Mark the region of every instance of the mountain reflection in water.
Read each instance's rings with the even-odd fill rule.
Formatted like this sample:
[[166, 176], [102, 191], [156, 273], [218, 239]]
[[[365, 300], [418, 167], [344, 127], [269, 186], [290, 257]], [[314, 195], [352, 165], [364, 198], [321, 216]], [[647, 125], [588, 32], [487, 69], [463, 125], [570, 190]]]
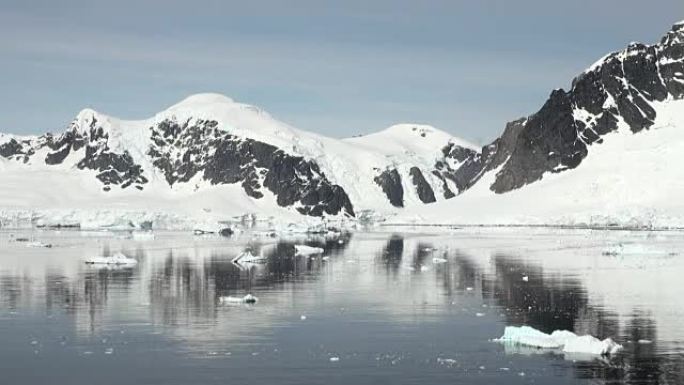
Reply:
[[[340, 382], [373, 383], [373, 375], [403, 383], [428, 381], [476, 383], [524, 383], [532, 377], [537, 383], [560, 383], [587, 380], [611, 383], [681, 383], [684, 379], [683, 341], [658, 340], [658, 322], [646, 303], [634, 303], [629, 314], [596, 300], [597, 295], [589, 292], [581, 269], [564, 269], [564, 255], [553, 257], [553, 247], [542, 250], [559, 264], [546, 267], [543, 259], [528, 257], [524, 248], [515, 245], [491, 247], [491, 239], [458, 235], [358, 233], [334, 237], [311, 237], [295, 239], [240, 237], [230, 240], [164, 232], [153, 241], [139, 242], [115, 238], [96, 239], [80, 238], [76, 231], [59, 234], [42, 233], [58, 246], [50, 250], [27, 250], [7, 241], [7, 233], [2, 233], [0, 264], [0, 337], [8, 341], [2, 354], [0, 368], [20, 383], [28, 374], [17, 371], [17, 360], [58, 357], [73, 367], [101, 341], [117, 341], [117, 347], [105, 352], [126, 352], [132, 362], [149, 360], [150, 354], [176, 353], [156, 363], [170, 375], [150, 378], [171, 383], [184, 379], [173, 375], [175, 370], [201, 370], [207, 356], [233, 357], [210, 365], [217, 383], [224, 377], [217, 373], [241, 373], [253, 383], [279, 377], [283, 382], [308, 383], [295, 368], [330, 372], [328, 356], [341, 355], [340, 365], [354, 361], [354, 367], [336, 372]], [[504, 325], [528, 325], [542, 331], [568, 330], [601, 338], [612, 337], [624, 345], [625, 351], [616, 358], [567, 357], [548, 351], [499, 345], [488, 340], [500, 336]], [[100, 268], [83, 265], [82, 256], [123, 249], [140, 263], [132, 267]], [[265, 264], [235, 264], [231, 260], [244, 248], [267, 259]], [[250, 292], [259, 298], [257, 305], [226, 305], [219, 298], [229, 296], [241, 297]], [[321, 256], [302, 257], [294, 255], [295, 243], [324, 248]], [[259, 362], [264, 377], [251, 377], [246, 373], [259, 357], [268, 357]], [[72, 371], [59, 379], [72, 383], [88, 383]], [[54, 375], [50, 368], [33, 368], [40, 376], [33, 379]], [[103, 355], [91, 355], [100, 367], [108, 367]], [[126, 372], [110, 373], [112, 381], [125, 379]], [[53, 343], [74, 349], [71, 356]], [[201, 377], [198, 382], [214, 383], [214, 377]], [[593, 254], [590, 247], [575, 252]], [[309, 383], [321, 383], [316, 375]]]

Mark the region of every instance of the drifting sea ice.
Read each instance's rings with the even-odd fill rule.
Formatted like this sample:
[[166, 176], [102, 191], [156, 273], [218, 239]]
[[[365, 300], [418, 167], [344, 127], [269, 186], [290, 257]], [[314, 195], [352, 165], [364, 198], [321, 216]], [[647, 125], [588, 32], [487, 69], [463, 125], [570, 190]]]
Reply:
[[119, 252], [112, 255], [113, 256], [106, 257], [100, 256], [96, 257], [92, 257], [86, 260], [85, 263], [88, 264], [116, 265], [132, 265], [137, 264], [137, 260], [130, 258], [123, 254]]
[[319, 247], [314, 247], [303, 245], [295, 245], [294, 247], [295, 251], [295, 255], [300, 256], [306, 256], [322, 254], [324, 251], [324, 249]]
[[219, 302], [222, 304], [240, 304], [244, 303], [251, 304], [258, 302], [258, 298], [250, 294], [248, 294], [243, 297], [223, 296], [219, 298]]
[[599, 355], [608, 355], [615, 354], [622, 350], [623, 346], [608, 338], [601, 340], [589, 335], [579, 336], [569, 331], [557, 330], [550, 334], [547, 334], [528, 326], [514, 327], [516, 326], [507, 326], [502, 337], [494, 340], [501, 343], [533, 347], [541, 349], [547, 349], [560, 350], [565, 353], [581, 353]]
[[52, 244], [48, 244], [41, 242], [37, 241], [34, 241], [26, 243], [26, 247], [31, 248], [51, 248], [52, 246]]

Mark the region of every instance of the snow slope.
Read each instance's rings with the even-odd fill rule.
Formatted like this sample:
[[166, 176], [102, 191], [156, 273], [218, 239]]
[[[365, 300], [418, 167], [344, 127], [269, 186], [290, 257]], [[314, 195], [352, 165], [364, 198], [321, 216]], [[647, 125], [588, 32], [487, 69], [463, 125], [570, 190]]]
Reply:
[[587, 157], [576, 169], [559, 173], [546, 173], [541, 181], [504, 194], [496, 194], [489, 189], [496, 172], [490, 172], [480, 182], [457, 198], [450, 201], [437, 203], [418, 210], [410, 209], [392, 221], [403, 222], [417, 221], [431, 223], [486, 224], [547, 224], [570, 225], [603, 225], [677, 227], [684, 226], [684, 169], [678, 166], [684, 161], [684, 100], [669, 100], [652, 104], [658, 113], [653, 128], [635, 134], [621, 121], [619, 131], [604, 136], [604, 143], [592, 143]]
[[[263, 188], [264, 198], [258, 199], [249, 196], [239, 184], [214, 184], [198, 174], [188, 181], [169, 184], [167, 177], [155, 164], [149, 153], [154, 141], [150, 130], [168, 121], [191, 125], [211, 120], [218, 122], [218, 129], [240, 139], [251, 139], [274, 146], [292, 156], [298, 156], [316, 163], [330, 183], [342, 186], [357, 211], [372, 210], [388, 213], [400, 210], [391, 205], [381, 186], [373, 180], [384, 170], [395, 167], [402, 174], [405, 193], [405, 207], [422, 204], [408, 176], [409, 168], [418, 167], [433, 186], [438, 199], [444, 199], [438, 188], [442, 184], [430, 173], [436, 161], [445, 157], [441, 150], [451, 142], [471, 149], [475, 147], [430, 126], [406, 124], [395, 126], [376, 134], [343, 140], [331, 138], [297, 129], [275, 119], [259, 108], [240, 103], [220, 94], [198, 94], [193, 95], [148, 119], [139, 121], [125, 121], [88, 109], [81, 111], [67, 130], [95, 141], [102, 140], [110, 152], [130, 155], [134, 164], [142, 166], [142, 175], [148, 180], [140, 189], [112, 189], [104, 192], [97, 176], [99, 171], [77, 167], [79, 160], [86, 156], [86, 147], [74, 147], [63, 162], [47, 165], [45, 159], [54, 149], [42, 144], [52, 137], [21, 137], [0, 134], [0, 144], [11, 140], [24, 141], [38, 148], [32, 156], [18, 156], [10, 160], [0, 157], [3, 187], [0, 191], [0, 211], [15, 213], [30, 210], [50, 211], [59, 217], [77, 217], [76, 222], [95, 216], [94, 212], [111, 211], [128, 214], [149, 212], [170, 213], [201, 218], [211, 212], [222, 218], [250, 213], [272, 216], [297, 217], [294, 207], [282, 207], [276, 203], [277, 197]], [[99, 134], [93, 130], [102, 130], [107, 137], [103, 139], [93, 139]], [[182, 157], [182, 145], [170, 155]], [[191, 158], [183, 163], [195, 161]]]
[[[226, 96], [215, 94], [198, 94], [189, 97], [155, 116], [153, 123], [172, 117], [180, 121], [202, 119], [218, 120], [221, 128], [238, 136], [257, 140], [274, 145], [292, 154], [315, 160], [325, 175], [334, 183], [343, 187], [358, 210], [372, 209], [384, 211], [396, 211], [389, 204], [381, 189], [372, 181], [379, 171], [393, 166], [406, 171], [416, 165], [422, 169], [426, 178], [430, 177], [429, 170], [441, 156], [441, 149], [450, 142], [476, 151], [476, 146], [430, 126], [414, 124], [399, 124], [374, 134], [340, 140], [301, 130], [276, 120], [258, 107], [235, 102]], [[423, 205], [412, 191], [408, 178], [404, 178], [404, 190], [408, 192], [407, 205]]]

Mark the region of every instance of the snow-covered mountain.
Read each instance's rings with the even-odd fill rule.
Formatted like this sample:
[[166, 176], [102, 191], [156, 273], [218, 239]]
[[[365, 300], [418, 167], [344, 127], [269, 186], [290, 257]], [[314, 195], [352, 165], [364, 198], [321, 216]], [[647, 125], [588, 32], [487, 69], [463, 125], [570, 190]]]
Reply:
[[257, 107], [239, 103], [218, 94], [200, 94], [191, 96], [149, 119], [141, 121], [124, 121], [87, 109], [82, 111], [63, 133], [29, 137], [0, 135], [0, 165], [5, 187], [0, 194], [0, 206], [58, 207], [79, 208], [112, 204], [130, 208], [143, 208], [159, 204], [161, 209], [184, 205], [202, 195], [202, 200], [191, 204], [194, 209], [223, 211], [227, 214], [278, 211], [283, 208], [311, 216], [332, 215], [354, 216], [360, 210], [390, 211], [451, 198], [462, 189], [453, 177], [461, 162], [476, 151], [474, 146], [429, 126], [410, 124], [397, 125], [375, 134], [341, 140], [302, 131], [276, 120]]
[[679, 167], [684, 151], [684, 22], [676, 23], [656, 45], [632, 43], [626, 49], [606, 55], [574, 79], [570, 91], [554, 90], [539, 112], [507, 124], [502, 136], [481, 149], [427, 125], [401, 124], [373, 134], [340, 140], [300, 130], [279, 121], [259, 109], [216, 94], [196, 94], [144, 121], [123, 121], [88, 109], [82, 111], [63, 133], [29, 137], [0, 135], [0, 211], [4, 208], [138, 209], [193, 213], [295, 215], [353, 217], [368, 210], [403, 221], [450, 223], [620, 224], [684, 226], [684, 170]]
[[502, 136], [466, 160], [455, 174], [470, 189], [453, 201], [406, 214], [425, 221], [469, 223], [510, 223], [663, 226], [684, 226], [684, 170], [680, 167], [684, 152], [684, 21], [674, 25], [656, 45], [631, 43], [626, 49], [606, 55], [573, 80], [570, 91], [555, 90], [537, 113], [508, 124]]

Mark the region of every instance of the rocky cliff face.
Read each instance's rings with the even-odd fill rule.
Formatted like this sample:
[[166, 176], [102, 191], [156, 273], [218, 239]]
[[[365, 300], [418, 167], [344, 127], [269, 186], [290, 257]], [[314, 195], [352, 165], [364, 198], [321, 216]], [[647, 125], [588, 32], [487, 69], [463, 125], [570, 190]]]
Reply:
[[526, 118], [509, 123], [502, 136], [482, 149], [481, 153], [473, 153], [453, 175], [460, 185], [468, 187], [477, 182], [484, 173], [497, 170], [495, 180], [490, 187], [495, 193], [505, 193], [541, 179], [544, 174], [561, 172], [577, 167], [587, 155], [592, 145], [601, 143], [603, 136], [618, 129], [620, 123], [626, 124], [633, 133], [650, 129], [656, 116], [653, 104], [684, 97], [684, 23], [678, 23], [655, 45], [632, 43], [624, 50], [609, 54], [579, 76], [575, 78], [569, 91], [554, 90], [547, 101], [538, 112]]
[[325, 214], [335, 215], [341, 213], [354, 216], [353, 206], [343, 188], [330, 182], [320, 170], [317, 164], [300, 156], [293, 156], [272, 145], [251, 139], [240, 138], [218, 128], [218, 122], [211, 120], [180, 123], [172, 120], [166, 120], [150, 128], [152, 141], [148, 153], [155, 167], [161, 171], [169, 185], [189, 182], [198, 175], [201, 180], [214, 185], [239, 183], [250, 197], [261, 200], [264, 196], [263, 189], [267, 189], [275, 195], [280, 206], [296, 206], [296, 210], [303, 214], [317, 216]]

